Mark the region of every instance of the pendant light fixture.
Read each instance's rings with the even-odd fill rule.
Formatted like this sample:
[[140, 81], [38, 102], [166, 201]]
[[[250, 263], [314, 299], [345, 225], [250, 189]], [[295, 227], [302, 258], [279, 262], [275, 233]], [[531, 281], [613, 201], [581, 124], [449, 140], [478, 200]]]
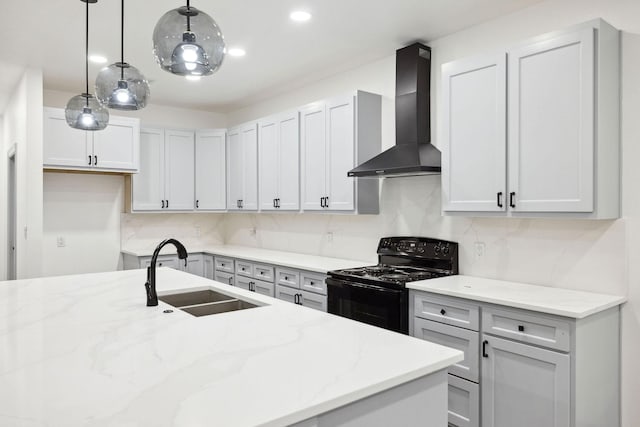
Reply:
[[85, 51], [85, 92], [70, 99], [65, 109], [65, 117], [68, 125], [73, 128], [92, 131], [101, 130], [107, 126], [109, 119], [109, 113], [107, 109], [103, 107], [93, 95], [89, 93], [88, 82], [88, 45], [89, 23], [89, 3], [95, 3], [99, 0], [79, 0], [86, 3]]
[[190, 0], [186, 0], [186, 5], [165, 13], [156, 24], [153, 35], [154, 53], [156, 60], [163, 70], [182, 76], [208, 76], [218, 70], [223, 61], [225, 53], [225, 45], [222, 33], [215, 21], [208, 14], [190, 6]]
[[124, 61], [124, 0], [121, 0], [121, 61], [110, 65], [102, 69], [99, 73], [96, 80], [96, 96], [101, 103], [109, 108], [121, 110], [139, 110], [146, 106], [150, 92], [148, 82], [139, 70]]

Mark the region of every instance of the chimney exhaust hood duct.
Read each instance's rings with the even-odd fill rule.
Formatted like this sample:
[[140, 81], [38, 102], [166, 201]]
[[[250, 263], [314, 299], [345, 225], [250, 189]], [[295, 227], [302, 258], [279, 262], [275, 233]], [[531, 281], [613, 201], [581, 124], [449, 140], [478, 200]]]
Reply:
[[348, 176], [369, 178], [440, 174], [441, 170], [441, 155], [439, 150], [430, 144], [430, 77], [431, 49], [420, 43], [415, 43], [396, 51], [396, 94], [395, 103], [396, 145], [369, 160], [348, 172]]

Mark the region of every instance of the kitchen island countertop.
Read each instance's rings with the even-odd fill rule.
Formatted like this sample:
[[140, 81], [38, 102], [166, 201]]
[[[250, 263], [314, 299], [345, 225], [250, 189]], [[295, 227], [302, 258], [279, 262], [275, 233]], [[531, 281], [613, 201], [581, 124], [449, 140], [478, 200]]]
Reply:
[[171, 291], [212, 288], [264, 306], [203, 317], [194, 317], [178, 309], [165, 313], [171, 307], [162, 302], [156, 307], [145, 307], [145, 270], [136, 270], [0, 282], [0, 425], [41, 426], [169, 426], [282, 426], [296, 423], [444, 369], [463, 358], [459, 351], [385, 330], [277, 300], [169, 268], [159, 268], [157, 278], [159, 296]]

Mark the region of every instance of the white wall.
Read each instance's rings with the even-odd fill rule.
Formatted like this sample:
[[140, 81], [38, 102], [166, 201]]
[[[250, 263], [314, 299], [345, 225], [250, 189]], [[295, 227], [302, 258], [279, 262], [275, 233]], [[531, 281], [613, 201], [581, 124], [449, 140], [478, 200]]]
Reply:
[[[17, 265], [17, 278], [37, 277], [41, 276], [42, 244], [42, 128], [43, 123], [42, 114], [43, 91], [42, 86], [42, 71], [34, 69], [27, 69], [17, 85], [4, 111], [4, 132], [3, 169], [6, 176], [6, 150], [16, 144], [17, 216], [16, 220], [18, 233], [16, 245]], [[6, 211], [6, 184], [4, 189], [2, 209]], [[6, 218], [3, 225], [6, 231]], [[3, 276], [6, 276], [6, 263]], [[6, 237], [3, 241], [6, 247]], [[3, 258], [7, 258], [5, 252]]]
[[[155, 236], [148, 242], [158, 243], [158, 239], [170, 232], [178, 238], [195, 236], [196, 230], [189, 216], [133, 215], [123, 213], [125, 188], [124, 177], [104, 174], [95, 175], [77, 174], [45, 173], [44, 178], [44, 216], [43, 275], [47, 276], [90, 272], [111, 271], [121, 268], [121, 221], [126, 229], [122, 234], [124, 242], [131, 233], [140, 239], [137, 243], [145, 240], [145, 233]], [[198, 129], [203, 128], [226, 128], [226, 115], [195, 110], [189, 110], [150, 104], [145, 109], [134, 112], [123, 112], [111, 110], [109, 114], [141, 118], [141, 127], [158, 126], [168, 128]], [[63, 108], [74, 93], [44, 90], [44, 106]], [[221, 242], [208, 231], [216, 221], [202, 216], [201, 235], [216, 243]], [[57, 237], [64, 237], [66, 245], [63, 249], [57, 246]], [[141, 228], [140, 223], [145, 225], [145, 231], [138, 233], [134, 231]], [[154, 227], [154, 218], [160, 219], [158, 228]], [[189, 222], [188, 227], [181, 227], [185, 219]], [[172, 224], [170, 218], [178, 218]], [[200, 239], [193, 237], [196, 243]]]
[[[374, 259], [376, 243], [384, 235], [423, 235], [455, 240], [461, 244], [460, 272], [467, 274], [629, 296], [629, 302], [623, 307], [622, 324], [623, 357], [622, 362], [622, 407], [623, 427], [636, 427], [640, 418], [640, 407], [637, 403], [640, 387], [640, 269], [637, 261], [640, 257], [640, 172], [638, 168], [640, 129], [637, 118], [640, 114], [640, 17], [640, 3], [636, 0], [565, 0], [544, 2], [521, 11], [428, 43], [433, 49], [432, 82], [432, 134], [438, 146], [438, 131], [440, 88], [440, 68], [443, 63], [458, 58], [505, 48], [529, 37], [600, 17], [622, 30], [622, 82], [623, 218], [616, 221], [578, 221], [441, 217], [440, 177], [397, 178], [381, 181], [381, 215], [355, 217], [334, 215], [290, 214], [229, 214], [224, 223], [226, 243], [361, 259]], [[385, 98], [383, 146], [392, 145], [393, 125], [393, 56], [378, 62], [326, 80], [305, 88], [230, 114], [229, 123], [234, 124], [348, 90], [363, 89], [382, 94]], [[473, 250], [475, 241], [486, 244], [486, 255], [478, 259]], [[250, 231], [255, 227], [257, 232], [254, 237]], [[327, 237], [332, 232], [332, 243]]]
[[[123, 185], [124, 177], [117, 175], [82, 175], [66, 173], [44, 173], [44, 190], [43, 259], [43, 276], [49, 276], [107, 271], [113, 271], [121, 268], [120, 259], [120, 217], [123, 210]], [[57, 237], [63, 238], [65, 247], [57, 247]]]

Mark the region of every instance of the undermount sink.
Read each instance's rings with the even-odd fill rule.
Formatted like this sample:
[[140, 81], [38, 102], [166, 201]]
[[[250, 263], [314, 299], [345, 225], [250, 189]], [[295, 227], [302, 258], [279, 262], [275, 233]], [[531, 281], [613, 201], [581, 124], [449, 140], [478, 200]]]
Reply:
[[159, 300], [190, 314], [197, 317], [240, 310], [251, 308], [259, 307], [259, 305], [218, 292], [211, 290], [203, 290], [198, 291], [170, 294], [158, 297]]

